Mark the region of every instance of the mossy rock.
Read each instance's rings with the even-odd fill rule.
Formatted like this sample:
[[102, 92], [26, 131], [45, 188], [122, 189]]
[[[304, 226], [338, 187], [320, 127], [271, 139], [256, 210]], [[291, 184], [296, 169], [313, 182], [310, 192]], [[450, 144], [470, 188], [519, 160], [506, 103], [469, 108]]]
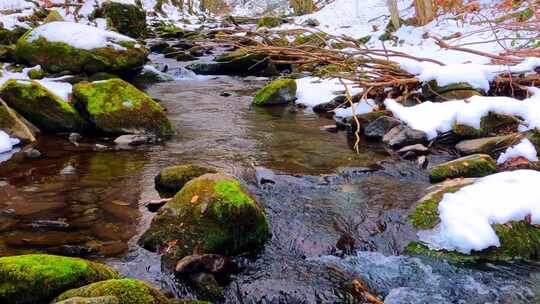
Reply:
[[422, 90], [423, 97], [429, 100], [437, 101], [458, 100], [465, 99], [469, 98], [473, 96], [480, 96], [485, 95], [483, 91], [473, 88], [470, 84], [466, 83], [456, 83], [443, 86], [439, 86], [435, 80], [433, 80], [423, 85]]
[[519, 122], [514, 117], [507, 115], [494, 113], [490, 113], [480, 119], [480, 128], [478, 129], [468, 125], [460, 124], [454, 124], [453, 128], [453, 132], [459, 135], [464, 138], [477, 138], [489, 136], [496, 135], [501, 131], [506, 131], [510, 129], [517, 129]]
[[56, 304], [120, 304], [120, 302], [118, 298], [114, 296], [101, 296], [99, 297], [90, 297], [92, 298], [84, 297], [75, 297], [64, 300], [57, 302], [53, 303]]
[[463, 155], [467, 155], [479, 153], [488, 154], [494, 156], [500, 152], [506, 150], [507, 148], [520, 142], [521, 139], [525, 137], [525, 135], [520, 133], [513, 133], [513, 134], [491, 137], [486, 137], [482, 138], [465, 140], [461, 141], [455, 146], [458, 151]]
[[326, 33], [316, 33], [312, 34], [301, 34], [295, 37], [294, 44], [298, 46], [301, 45], [309, 45], [317, 47], [322, 47], [326, 45], [327, 35]]
[[283, 19], [279, 17], [265, 16], [266, 17], [261, 17], [257, 22], [257, 26], [258, 28], [263, 27], [272, 28], [277, 27], [284, 23], [284, 21]]
[[461, 179], [461, 178], [446, 181], [428, 188], [426, 195], [420, 199], [416, 205], [415, 210], [409, 215], [409, 219], [415, 229], [430, 229], [439, 223], [438, 205], [445, 193], [454, 193], [464, 187], [473, 183], [477, 179], [473, 178], [469, 178]]
[[[34, 31], [29, 31], [19, 39], [14, 54], [18, 61], [22, 61], [32, 65], [39, 65], [48, 72], [52, 73], [56, 73], [68, 71], [74, 74], [78, 74], [82, 73], [93, 74], [99, 72], [106, 72], [122, 74], [129, 74], [141, 69], [144, 64], [148, 54], [148, 50], [133, 40], [122, 41], [118, 43], [121, 47], [108, 46], [88, 50], [74, 47], [62, 42], [51, 42], [44, 38], [40, 37], [34, 40], [29, 39]], [[53, 25], [59, 22], [52, 22], [41, 26]], [[70, 26], [71, 22], [63, 22], [67, 28]]]
[[430, 180], [433, 182], [438, 182], [453, 178], [464, 177], [482, 177], [496, 172], [497, 168], [496, 162], [489, 155], [483, 154], [475, 154], [434, 166], [430, 171]]
[[171, 166], [164, 169], [155, 177], [155, 189], [159, 192], [161, 197], [170, 197], [180, 191], [185, 184], [191, 180], [208, 173], [218, 173], [215, 169], [192, 164], [182, 165]]
[[58, 21], [64, 21], [64, 18], [55, 10], [51, 10], [48, 14], [43, 23], [48, 23]]
[[77, 258], [40, 254], [32, 254], [30, 255], [25, 255], [6, 257], [0, 258], [0, 302], [5, 303], [18, 304], [47, 302], [65, 290], [82, 286], [91, 283], [104, 280], [118, 278], [119, 274], [115, 271], [107, 266], [97, 263]]
[[104, 18], [110, 20], [111, 24], [119, 33], [135, 38], [140, 38], [147, 32], [146, 14], [144, 10], [136, 5], [112, 1], [104, 2], [101, 7], [95, 10], [92, 15], [93, 18]]
[[98, 129], [104, 132], [118, 134], [126, 133], [133, 134], [153, 134], [157, 136], [164, 137], [172, 136], [175, 132], [165, 114], [164, 109], [147, 95], [130, 84], [120, 79], [116, 78], [102, 81], [79, 83], [73, 87], [73, 94], [75, 101], [75, 106], [89, 121], [93, 122]]
[[[540, 260], [540, 228], [529, 224], [523, 221], [505, 223], [492, 225], [500, 241], [501, 247], [492, 247], [482, 251], [473, 251], [470, 255], [462, 254], [458, 252], [443, 250], [432, 250], [420, 242], [412, 242], [406, 247], [405, 252], [412, 255], [424, 255], [446, 259], [455, 262], [469, 263], [480, 261], [503, 261], [515, 259], [536, 260]], [[455, 193], [464, 187], [474, 183], [475, 179], [454, 179], [434, 186], [430, 188], [430, 192], [418, 202], [414, 210], [409, 216], [409, 220], [414, 228], [422, 230], [434, 229], [440, 222], [438, 208], [440, 202], [446, 193]]]
[[150, 228], [140, 237], [139, 244], [146, 249], [156, 251], [164, 247], [168, 247], [164, 255], [164, 263], [169, 270], [173, 269], [175, 261], [191, 254], [196, 250], [200, 253], [213, 253], [225, 255], [235, 255], [253, 250], [262, 245], [270, 236], [267, 220], [264, 211], [250, 194], [233, 177], [221, 174], [206, 174], [188, 182], [170, 201], [161, 208], [153, 219]]
[[39, 66], [38, 68], [34, 68], [28, 71], [28, 77], [31, 79], [40, 79], [44, 78], [45, 74], [45, 73]]
[[36, 136], [36, 130], [30, 126], [12, 109], [0, 98], [0, 130], [4, 131], [11, 136], [19, 139], [26, 143], [32, 142], [36, 141], [35, 134]]
[[18, 80], [13, 79], [6, 82], [0, 89], [0, 95], [8, 105], [32, 123], [45, 130], [56, 132], [61, 132], [68, 131], [79, 132], [87, 130], [91, 128], [89, 125], [68, 101], [63, 100], [36, 81]]
[[24, 35], [27, 31], [27, 30], [28, 29], [17, 26], [14, 29], [10, 30], [3, 28], [0, 24], [0, 45], [8, 45], [16, 43], [19, 38]]
[[250, 53], [242, 48], [234, 51], [222, 54], [215, 59], [216, 62], [204, 63], [194, 63], [187, 66], [188, 69], [192, 70], [198, 74], [213, 75], [258, 75], [266, 69], [269, 63], [265, 59], [265, 55], [260, 54]]
[[112, 296], [117, 298], [119, 304], [167, 304], [169, 300], [161, 292], [154, 288], [139, 280], [133, 279], [111, 279], [94, 283], [78, 288], [69, 290], [63, 293], [55, 299], [56, 302], [76, 297], [90, 298], [94, 297]]
[[295, 79], [279, 79], [271, 82], [257, 92], [253, 100], [253, 105], [260, 106], [264, 106], [286, 104], [295, 100], [296, 96], [297, 87]]

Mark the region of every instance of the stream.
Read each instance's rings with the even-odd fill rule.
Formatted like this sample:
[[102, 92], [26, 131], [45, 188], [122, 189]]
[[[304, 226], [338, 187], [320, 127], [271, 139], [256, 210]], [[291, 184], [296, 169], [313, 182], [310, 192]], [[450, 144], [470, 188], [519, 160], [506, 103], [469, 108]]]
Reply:
[[[254, 77], [198, 76], [184, 69], [176, 61], [154, 56], [153, 61], [168, 65], [168, 72], [176, 80], [149, 85], [145, 89], [148, 94], [161, 102], [178, 133], [172, 140], [156, 145], [133, 148], [116, 147], [104, 139], [84, 138], [76, 145], [68, 141], [68, 135], [42, 135], [36, 147], [43, 153], [43, 157], [31, 161], [18, 153], [0, 166], [0, 256], [37, 252], [42, 252], [101, 259], [128, 276], [143, 279], [182, 298], [197, 298], [190, 287], [160, 271], [160, 257], [136, 246], [137, 237], [148, 227], [153, 215], [143, 204], [159, 197], [153, 186], [154, 176], [165, 166], [186, 163], [197, 163], [214, 166], [239, 178], [259, 200], [266, 210], [273, 236], [262, 251], [255, 256], [236, 257], [242, 271], [233, 275], [224, 290], [226, 303], [357, 303], [343, 288], [352, 277], [361, 278], [374, 294], [382, 295], [386, 303], [534, 303], [540, 300], [540, 266], [532, 263], [485, 264], [472, 267], [455, 265], [438, 259], [403, 256], [404, 245], [417, 238], [406, 217], [429, 185], [425, 171], [418, 168], [415, 163], [394, 159], [378, 144], [362, 142], [359, 154], [354, 153], [344, 132], [332, 133], [322, 130], [323, 126], [334, 124], [333, 120], [318, 116], [309, 110], [293, 107], [251, 108], [251, 96], [267, 79]], [[110, 147], [96, 152], [96, 143]], [[346, 276], [336, 275], [335, 268]]]

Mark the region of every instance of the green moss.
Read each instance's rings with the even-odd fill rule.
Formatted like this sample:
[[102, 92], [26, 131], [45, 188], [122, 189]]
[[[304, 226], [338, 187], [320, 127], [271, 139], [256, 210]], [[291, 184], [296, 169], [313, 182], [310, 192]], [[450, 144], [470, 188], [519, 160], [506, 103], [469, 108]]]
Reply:
[[89, 128], [88, 124], [68, 101], [64, 101], [53, 93], [35, 81], [17, 80], [12, 79], [6, 82], [0, 89], [0, 94], [7, 104], [30, 121], [40, 127], [47, 130], [54, 131], [75, 131], [79, 132]]
[[184, 165], [171, 166], [164, 169], [155, 177], [155, 187], [162, 197], [170, 197], [180, 191], [185, 184], [191, 180], [205, 174], [210, 173], [216, 173], [217, 171], [211, 168], [190, 164]]
[[496, 172], [497, 168], [496, 162], [488, 155], [484, 154], [475, 154], [444, 163], [433, 167], [430, 172], [430, 180], [433, 182], [438, 182], [453, 178], [462, 177], [483, 177]]
[[260, 106], [265, 105], [269, 105], [284, 104], [294, 100], [296, 96], [296, 92], [297, 88], [296, 83], [294, 79], [278, 79], [270, 83], [257, 92], [253, 100], [253, 104]]
[[466, 264], [478, 262], [481, 259], [477, 256], [473, 255], [467, 255], [452, 251], [439, 251], [431, 250], [426, 246], [418, 242], [411, 242], [405, 248], [404, 252], [409, 255], [420, 255], [438, 258], [442, 258], [454, 263], [462, 263]]
[[36, 68], [28, 71], [28, 77], [31, 79], [42, 79], [44, 76], [44, 71], [40, 68]]
[[316, 33], [314, 34], [307, 34], [309, 35], [302, 34], [295, 37], [294, 44], [297, 45], [311, 45], [319, 47], [326, 45], [326, 40], [327, 34], [325, 33]]
[[168, 303], [168, 300], [162, 293], [139, 280], [131, 279], [114, 279], [110, 280], [98, 282], [85, 286], [79, 288], [66, 291], [56, 298], [56, 301], [59, 301], [74, 297], [89, 297], [112, 296], [116, 297], [119, 301], [119, 304], [164, 304]]
[[160, 210], [153, 220], [151, 226], [142, 236], [139, 243], [145, 248], [154, 251], [174, 240], [174, 245], [167, 250], [166, 256], [174, 261], [192, 253], [196, 247], [205, 253], [215, 253], [227, 255], [232, 255], [251, 250], [263, 244], [269, 236], [269, 231], [266, 217], [263, 211], [253, 198], [240, 186], [239, 182], [231, 177], [219, 174], [207, 174], [190, 181], [164, 206]]
[[32, 65], [40, 65], [45, 70], [52, 73], [57, 73], [67, 71], [77, 74], [82, 73], [94, 74], [98, 72], [127, 73], [135, 69], [142, 67], [148, 54], [148, 50], [143, 47], [135, 47], [135, 42], [125, 42], [119, 43], [125, 48], [121, 50], [113, 47], [98, 48], [90, 50], [78, 49], [61, 42], [50, 42], [41, 37], [31, 42], [27, 41], [31, 31], [30, 31], [18, 40], [14, 56], [18, 59]]
[[55, 10], [51, 10], [48, 14], [44, 21], [43, 22], [44, 24], [47, 23], [58, 21], [64, 21], [64, 18]]
[[59, 302], [55, 302], [54, 304], [120, 304], [119, 299], [113, 296], [103, 296], [101, 297], [94, 297], [90, 298], [82, 297], [75, 297], [64, 300]]
[[0, 258], [0, 302], [17, 304], [28, 303], [44, 302], [48, 301], [61, 292], [70, 288], [74, 288], [93, 282], [119, 277], [118, 273], [107, 266], [81, 259], [41, 254], [33, 254]]
[[271, 28], [279, 26], [282, 24], [283, 24], [283, 19], [279, 17], [276, 17], [266, 16], [259, 19], [257, 23], [257, 27], [264, 27]]
[[139, 38], [145, 34], [147, 30], [146, 25], [146, 14], [144, 10], [135, 5], [115, 2], [105, 2], [102, 7], [93, 12], [93, 18], [105, 18], [111, 21], [111, 26], [123, 34], [135, 38]]
[[446, 187], [439, 191], [431, 193], [422, 199], [420, 201], [415, 208], [414, 212], [409, 215], [409, 219], [411, 222], [414, 228], [423, 230], [430, 229], [434, 227], [440, 222], [439, 217], [438, 209], [438, 205], [445, 193], [455, 193], [465, 185], [455, 185], [457, 186]]
[[164, 113], [164, 109], [147, 95], [128, 83], [118, 78], [103, 81], [80, 83], [73, 87], [73, 95], [75, 99], [75, 107], [87, 116], [100, 130], [110, 133], [152, 133], [158, 136], [170, 136], [174, 134], [174, 130]]
[[510, 128], [517, 128], [518, 122], [514, 117], [508, 115], [493, 113], [489, 113], [489, 114], [481, 118], [480, 125], [479, 129], [467, 125], [461, 124], [455, 124], [453, 127], [453, 132], [465, 138], [476, 138], [497, 135], [501, 130], [506, 131]]

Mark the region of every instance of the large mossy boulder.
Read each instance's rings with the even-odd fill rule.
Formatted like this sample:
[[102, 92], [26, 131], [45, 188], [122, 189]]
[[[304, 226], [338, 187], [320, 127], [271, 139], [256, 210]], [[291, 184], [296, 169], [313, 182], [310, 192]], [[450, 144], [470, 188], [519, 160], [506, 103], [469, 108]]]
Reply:
[[29, 255], [25, 255], [6, 257], [0, 258], [0, 302], [14, 304], [37, 303], [46, 303], [62, 292], [66, 290], [99, 281], [118, 278], [119, 274], [115, 271], [107, 266], [97, 263], [77, 258], [40, 254], [33, 254]]
[[[491, 247], [482, 251], [473, 251], [468, 255], [453, 251], [439, 250], [433, 250], [429, 248], [421, 242], [411, 242], [405, 249], [405, 253], [413, 255], [425, 255], [437, 258], [443, 258], [454, 262], [467, 263], [482, 261], [505, 261], [513, 259], [540, 260], [540, 228], [525, 221], [514, 221], [508, 223], [491, 225], [499, 239], [500, 243], [500, 247]], [[472, 184], [477, 179], [471, 178], [459, 179], [449, 180], [433, 186], [428, 190], [428, 194], [419, 200], [414, 210], [409, 216], [409, 220], [414, 229], [423, 230], [434, 229], [440, 222], [438, 207], [441, 201], [446, 193], [455, 193], [464, 187]]]
[[134, 40], [126, 36], [94, 27], [72, 22], [51, 22], [37, 27], [23, 35], [18, 41], [15, 52], [15, 56], [18, 60], [33, 65], [40, 65], [45, 70], [52, 73], [67, 72], [76, 74], [81, 73], [93, 74], [99, 72], [107, 72], [119, 74], [129, 74], [143, 67], [149, 51]]
[[91, 82], [85, 82], [77, 84], [73, 87], [73, 94], [75, 101], [74, 105], [80, 112], [100, 130], [107, 133], [122, 134], [126, 133], [131, 134], [150, 134], [162, 137], [167, 137], [172, 136], [175, 132], [162, 107], [154, 101], [147, 95], [130, 84], [120, 79], [116, 78], [107, 80]]
[[430, 171], [430, 180], [433, 182], [438, 182], [453, 178], [464, 177], [483, 177], [496, 172], [497, 168], [497, 163], [489, 155], [483, 154], [475, 154], [434, 166]]
[[32, 123], [44, 130], [59, 132], [70, 131], [79, 132], [89, 129], [89, 125], [68, 101], [64, 100], [60, 97], [42, 85], [38, 81], [18, 80], [12, 80], [6, 82], [0, 89], [0, 95], [8, 105]]
[[468, 83], [457, 83], [441, 86], [435, 81], [433, 80], [427, 83], [422, 87], [422, 91], [423, 97], [429, 100], [440, 101], [442, 102], [450, 100], [458, 100], [465, 99], [469, 98], [473, 96], [482, 96], [483, 92], [474, 88]]
[[0, 98], [0, 130], [4, 131], [11, 136], [19, 139], [27, 143], [35, 141], [36, 130], [25, 122], [23, 119]]
[[114, 297], [118, 300], [117, 304], [167, 304], [169, 300], [166, 296], [156, 289], [139, 280], [131, 279], [112, 279], [110, 280], [102, 281], [78, 288], [69, 290], [63, 293], [54, 300], [57, 302], [77, 297], [82, 298], [92, 298], [109, 296], [110, 297]]
[[509, 130], [516, 130], [519, 124], [519, 120], [511, 116], [502, 114], [490, 113], [480, 119], [480, 128], [476, 128], [465, 124], [453, 124], [453, 132], [465, 138], [477, 138], [489, 136], [497, 135], [501, 132], [506, 132]]
[[97, 18], [104, 18], [109, 20], [111, 24], [119, 33], [135, 38], [142, 37], [146, 32], [146, 14], [144, 10], [136, 5], [113, 1], [109, 1], [104, 3], [94, 11], [92, 17]]
[[139, 244], [148, 250], [155, 251], [166, 248], [164, 261], [167, 268], [173, 267], [176, 261], [196, 251], [200, 253], [213, 253], [225, 255], [233, 255], [251, 251], [262, 245], [270, 236], [267, 220], [263, 210], [256, 201], [240, 184], [235, 178], [221, 174], [206, 174], [189, 182], [165, 205], [159, 211], [153, 219], [150, 228], [140, 237]]
[[243, 49], [239, 49], [234, 51], [222, 54], [215, 59], [216, 62], [199, 62], [188, 65], [187, 68], [198, 74], [209, 75], [263, 75], [268, 72], [269, 65], [263, 54], [259, 54], [251, 53]]
[[297, 87], [295, 79], [279, 79], [271, 82], [257, 92], [253, 100], [253, 105], [260, 106], [266, 106], [286, 104], [295, 100], [296, 96]]
[[155, 177], [155, 187], [162, 197], [171, 197], [181, 190], [184, 185], [191, 180], [208, 173], [218, 173], [215, 169], [207, 167], [191, 164], [181, 165], [171, 166], [164, 169]]

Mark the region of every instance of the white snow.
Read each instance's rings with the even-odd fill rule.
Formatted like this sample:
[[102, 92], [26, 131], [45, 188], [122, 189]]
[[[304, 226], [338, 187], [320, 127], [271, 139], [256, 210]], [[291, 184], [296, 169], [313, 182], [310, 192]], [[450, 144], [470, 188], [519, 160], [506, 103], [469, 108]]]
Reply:
[[504, 152], [500, 155], [497, 161], [498, 164], [504, 164], [507, 160], [518, 157], [523, 157], [528, 160], [532, 162], [538, 161], [537, 151], [534, 145], [527, 139], [523, 139], [520, 143], [514, 146], [510, 147]]
[[29, 42], [34, 41], [41, 37], [46, 39], [51, 42], [63, 42], [75, 48], [88, 50], [110, 46], [119, 49], [125, 49], [118, 43], [125, 42], [135, 42], [135, 40], [126, 36], [114, 32], [108, 31], [95, 27], [78, 23], [70, 22], [51, 22], [35, 28], [27, 38]]
[[[354, 104], [354, 114], [357, 115], [364, 114], [372, 112], [375, 105], [375, 104], [374, 100], [370, 99], [366, 99]], [[338, 118], [343, 118], [352, 117], [353, 115], [353, 109], [352, 107], [349, 107], [345, 108], [339, 108], [334, 110], [335, 116]]]
[[[344, 93], [345, 88], [338, 79], [323, 79], [316, 77], [305, 77], [296, 80], [297, 88], [296, 98], [297, 97], [296, 103], [304, 105], [308, 107], [312, 107], [322, 103], [329, 102], [337, 96], [337, 93]], [[344, 80], [351, 95], [353, 95], [361, 91], [361, 89], [356, 88], [348, 81]]]
[[513, 115], [521, 117], [527, 125], [520, 126], [521, 131], [540, 127], [540, 97], [533, 96], [524, 100], [519, 100], [507, 97], [492, 97], [474, 96], [466, 100], [455, 100], [444, 102], [436, 103], [428, 101], [411, 107], [405, 107], [393, 100], [389, 99], [385, 101], [386, 108], [391, 111], [398, 118], [408, 124], [411, 128], [425, 132], [430, 140], [435, 138], [439, 132], [446, 132], [451, 130], [454, 123], [463, 124], [476, 128], [480, 128], [480, 120], [490, 112], [502, 114]]
[[454, 193], [448, 193], [443, 196], [438, 208], [441, 221], [437, 227], [431, 230], [425, 230], [418, 233], [420, 240], [426, 243], [431, 249], [439, 249], [454, 250], [468, 255], [472, 250], [479, 251], [494, 246], [500, 246], [499, 239], [492, 227], [493, 224], [502, 224], [512, 221], [520, 221], [529, 216], [532, 224], [540, 224], [540, 192], [535, 190], [540, 181], [540, 172], [531, 170], [518, 170], [516, 171], [499, 173], [479, 179], [473, 184], [465, 187]]
[[20, 140], [16, 138], [11, 138], [8, 134], [1, 130], [0, 131], [0, 153], [3, 153], [8, 152], [12, 150], [14, 146], [20, 143]]
[[44, 80], [37, 80], [37, 82], [44, 86], [47, 89], [59, 97], [64, 101], [68, 102], [70, 100], [69, 96], [71, 95], [72, 91], [72, 87], [71, 83], [54, 81], [46, 79], [42, 79]]

